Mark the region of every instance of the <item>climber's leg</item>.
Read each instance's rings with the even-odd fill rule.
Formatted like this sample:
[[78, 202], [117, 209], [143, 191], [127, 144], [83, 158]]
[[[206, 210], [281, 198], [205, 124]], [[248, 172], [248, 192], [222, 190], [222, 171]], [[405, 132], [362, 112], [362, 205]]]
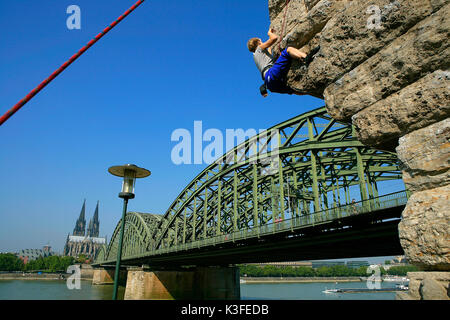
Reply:
[[266, 80], [269, 74], [270, 75], [270, 79], [273, 80], [279, 80], [281, 81], [286, 78], [288, 72], [290, 68], [292, 59], [288, 52], [287, 53], [287, 49], [284, 49], [272, 67], [266, 73]]
[[308, 54], [304, 60], [304, 64], [308, 66], [312, 61], [315, 57], [315, 56], [318, 52], [320, 50], [320, 46], [316, 46], [318, 47], [313, 48]]
[[287, 74], [290, 68], [292, 59], [287, 50], [288, 49], [284, 49], [281, 53], [279, 57], [273, 66], [273, 67], [268, 70], [265, 75], [265, 82], [268, 90], [272, 92], [281, 93], [286, 93], [291, 94], [293, 90], [286, 86], [286, 80]]
[[307, 55], [301, 51], [293, 47], [287, 47], [287, 52], [292, 58], [297, 59], [302, 59], [306, 58]]
[[315, 48], [307, 55], [299, 50], [292, 47], [288, 47], [282, 51], [279, 57], [272, 68], [267, 71], [265, 77], [265, 83], [267, 88], [270, 92], [300, 95], [304, 95], [307, 93], [303, 93], [296, 91], [287, 85], [287, 75], [290, 68], [293, 56], [298, 55], [302, 60], [303, 68], [306, 68], [309, 63], [313, 60], [315, 55], [319, 51], [320, 47]]

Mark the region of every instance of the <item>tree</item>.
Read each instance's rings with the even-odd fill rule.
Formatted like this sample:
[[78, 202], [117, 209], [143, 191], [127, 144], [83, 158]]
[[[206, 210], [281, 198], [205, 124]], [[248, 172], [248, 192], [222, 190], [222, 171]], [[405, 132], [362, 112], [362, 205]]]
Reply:
[[81, 263], [85, 263], [87, 259], [87, 257], [83, 254], [81, 254], [81, 256], [80, 254], [76, 260], [76, 262]]
[[70, 265], [74, 264], [74, 258], [72, 257], [50, 256], [45, 258], [41, 257], [35, 260], [28, 262], [23, 268], [23, 270], [30, 271], [36, 271], [59, 272], [65, 272]]
[[0, 271], [18, 271], [22, 270], [23, 266], [23, 261], [15, 255], [10, 253], [5, 253], [7, 254], [0, 254]]
[[365, 277], [368, 276], [367, 271], [367, 267], [365, 266], [361, 266], [361, 267], [353, 269], [352, 270], [352, 275], [355, 276]]
[[332, 276], [332, 273], [330, 268], [326, 266], [321, 266], [323, 267], [316, 268], [315, 272], [318, 277], [328, 277]]
[[408, 266], [394, 266], [388, 269], [386, 273], [390, 275], [406, 276], [408, 271], [409, 272], [418, 271], [418, 268], [414, 266], [410, 265], [406, 265]]
[[301, 266], [297, 268], [296, 269], [295, 275], [299, 277], [311, 277], [315, 276], [315, 273], [313, 268], [311, 267], [307, 267]]
[[74, 264], [74, 258], [69, 256], [63, 256], [65, 257], [61, 257], [60, 262], [60, 269], [63, 270], [67, 271], [67, 269], [69, 266]]

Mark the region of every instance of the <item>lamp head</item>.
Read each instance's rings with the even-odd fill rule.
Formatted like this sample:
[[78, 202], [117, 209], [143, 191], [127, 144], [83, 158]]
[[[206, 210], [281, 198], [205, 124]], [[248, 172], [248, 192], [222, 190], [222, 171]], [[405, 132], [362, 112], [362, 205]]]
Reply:
[[134, 192], [135, 182], [136, 178], [143, 178], [148, 176], [152, 173], [148, 170], [143, 168], [138, 167], [133, 164], [125, 164], [127, 165], [115, 166], [111, 166], [108, 170], [111, 174], [119, 177], [123, 177], [122, 190], [119, 194], [119, 197], [129, 199], [133, 199], [135, 195], [134, 196]]

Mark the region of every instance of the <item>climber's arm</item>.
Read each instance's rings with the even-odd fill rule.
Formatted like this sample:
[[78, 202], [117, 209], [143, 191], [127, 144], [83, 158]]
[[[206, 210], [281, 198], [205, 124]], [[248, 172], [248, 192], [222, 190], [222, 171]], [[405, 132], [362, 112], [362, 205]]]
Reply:
[[269, 29], [268, 34], [269, 38], [266, 42], [262, 43], [259, 47], [262, 49], [266, 49], [270, 47], [277, 42], [278, 38], [279, 38], [278, 35], [275, 34], [274, 29]]

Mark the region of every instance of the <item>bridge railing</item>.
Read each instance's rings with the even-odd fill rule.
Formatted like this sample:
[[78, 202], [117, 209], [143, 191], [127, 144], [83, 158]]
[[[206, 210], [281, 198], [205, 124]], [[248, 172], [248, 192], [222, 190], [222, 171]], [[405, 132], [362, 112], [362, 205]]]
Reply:
[[407, 204], [407, 191], [401, 191], [378, 197], [356, 202], [349, 204], [330, 208], [309, 214], [298, 216], [283, 220], [280, 220], [256, 227], [243, 229], [225, 234], [211, 237], [183, 244], [178, 244], [168, 248], [163, 248], [149, 252], [145, 255], [155, 255], [187, 250], [209, 246], [213, 246], [217, 244], [257, 237], [277, 233], [292, 231], [299, 229], [332, 222], [347, 217], [354, 216]]

